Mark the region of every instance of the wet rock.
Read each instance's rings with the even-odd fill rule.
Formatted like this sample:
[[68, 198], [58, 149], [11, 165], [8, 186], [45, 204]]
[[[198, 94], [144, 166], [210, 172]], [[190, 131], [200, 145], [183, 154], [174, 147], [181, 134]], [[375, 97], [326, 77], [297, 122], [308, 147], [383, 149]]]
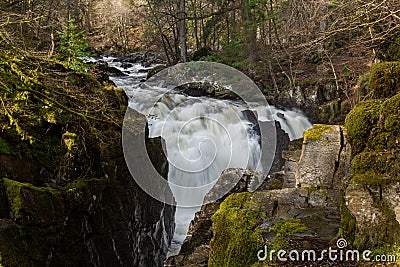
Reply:
[[215, 98], [220, 99], [225, 99], [236, 100], [240, 99], [235, 93], [230, 90], [224, 88], [220, 86], [206, 82], [195, 82], [191, 83], [185, 84], [174, 89], [178, 92], [180, 92], [186, 95], [196, 97], [206, 96]]
[[110, 85], [115, 86], [115, 84], [108, 78], [113, 77], [128, 76], [119, 70], [113, 67], [108, 66], [108, 63], [98, 62], [95, 66], [95, 67], [91, 69], [91, 74], [100, 82], [105, 85]]
[[[269, 173], [279, 172], [282, 168], [285, 162], [285, 161], [282, 157], [282, 151], [289, 149], [289, 144], [290, 140], [288, 135], [281, 127], [280, 123], [277, 121], [275, 121], [276, 144], [275, 151], [275, 155], [271, 166], [270, 167]], [[249, 121], [252, 125], [251, 134], [261, 136], [260, 124], [268, 125], [268, 123], [263, 122], [259, 122], [257, 116], [253, 111], [249, 110], [245, 110], [241, 112], [244, 118]], [[264, 141], [268, 143], [268, 137], [264, 137]], [[261, 137], [258, 142], [261, 144]]]

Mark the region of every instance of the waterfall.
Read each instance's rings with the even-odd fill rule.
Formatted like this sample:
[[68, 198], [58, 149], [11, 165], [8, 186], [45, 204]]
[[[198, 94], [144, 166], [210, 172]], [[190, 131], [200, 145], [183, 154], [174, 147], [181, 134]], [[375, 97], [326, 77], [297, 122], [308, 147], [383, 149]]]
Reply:
[[[191, 97], [176, 93], [167, 93], [154, 105], [148, 105], [152, 99], [165, 90], [162, 86], [149, 88], [137, 87], [138, 82], [146, 77], [146, 69], [139, 64], [135, 64], [128, 69], [121, 68], [121, 63], [107, 59], [109, 65], [115, 67], [128, 74], [128, 76], [112, 78], [117, 86], [124, 89], [128, 95], [134, 95], [130, 100], [129, 107], [148, 115], [149, 137], [160, 137], [164, 138], [169, 165], [168, 181], [177, 203], [175, 233], [169, 255], [177, 254], [187, 232], [189, 224], [193, 217], [195, 212], [200, 209], [204, 196], [215, 184], [222, 171], [228, 168], [246, 168], [261, 171], [259, 164], [260, 154], [259, 136], [252, 131], [253, 126], [251, 122], [246, 119], [242, 111], [248, 110], [248, 106], [238, 101], [220, 100], [203, 97]], [[305, 130], [312, 126], [304, 115], [299, 111], [294, 110], [286, 111], [271, 107], [273, 120], [279, 121], [283, 130], [287, 132], [291, 140], [300, 138]], [[197, 187], [194, 191], [182, 190], [188, 187]], [[259, 115], [263, 114], [262, 110], [256, 110]]]

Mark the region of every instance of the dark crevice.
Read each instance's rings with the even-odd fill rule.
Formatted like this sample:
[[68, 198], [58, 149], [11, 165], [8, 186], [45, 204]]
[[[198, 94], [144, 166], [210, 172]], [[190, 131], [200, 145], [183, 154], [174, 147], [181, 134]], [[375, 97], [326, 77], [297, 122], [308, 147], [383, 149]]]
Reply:
[[340, 135], [340, 148], [338, 154], [337, 160], [335, 160], [335, 166], [333, 175], [332, 180], [332, 185], [331, 183], [332, 188], [334, 187], [335, 177], [338, 171], [340, 166], [340, 162], [343, 149], [344, 149], [345, 143], [343, 131], [339, 125]]

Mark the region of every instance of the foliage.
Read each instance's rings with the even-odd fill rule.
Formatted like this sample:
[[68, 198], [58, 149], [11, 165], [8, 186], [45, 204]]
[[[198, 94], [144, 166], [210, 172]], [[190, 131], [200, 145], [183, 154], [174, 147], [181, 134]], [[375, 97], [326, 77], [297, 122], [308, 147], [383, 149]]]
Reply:
[[207, 52], [209, 53], [198, 60], [203, 61], [207, 61], [216, 62], [228, 65], [241, 71], [247, 71], [249, 66], [249, 60], [245, 57], [244, 50], [244, 46], [242, 42], [237, 41], [233, 41], [223, 46], [225, 47], [224, 52]]
[[76, 25], [74, 25], [74, 20], [68, 20], [67, 25], [63, 27], [63, 30], [57, 32], [60, 39], [58, 44], [58, 48], [59, 54], [57, 55], [58, 59], [66, 62], [69, 69], [76, 70], [82, 70], [88, 67], [83, 63], [84, 58], [90, 55], [89, 53], [85, 52], [89, 45], [83, 31], [79, 31]]
[[[119, 134], [125, 108], [125, 98], [119, 89], [103, 87], [98, 81], [88, 74], [72, 72], [68, 70], [62, 65], [51, 60], [44, 60], [37, 57], [30, 56], [22, 52], [7, 50], [0, 50], [0, 122], [2, 126], [0, 130], [0, 153], [10, 155], [39, 163], [55, 179], [68, 179], [88, 174], [89, 167], [99, 157], [105, 157], [114, 150], [106, 148], [109, 143], [119, 138], [115, 133]], [[43, 182], [43, 176], [37, 176], [38, 182]], [[85, 147], [90, 143], [90, 151]]]

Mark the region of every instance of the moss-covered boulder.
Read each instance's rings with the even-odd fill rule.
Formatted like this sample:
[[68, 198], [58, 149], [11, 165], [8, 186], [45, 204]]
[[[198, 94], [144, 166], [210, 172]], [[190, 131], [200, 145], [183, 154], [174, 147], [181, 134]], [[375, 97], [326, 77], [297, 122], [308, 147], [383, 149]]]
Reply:
[[[389, 98], [380, 100], [369, 100], [358, 104], [348, 115], [346, 119], [346, 126], [348, 130], [348, 139], [352, 147], [352, 159], [351, 163], [352, 177], [345, 194], [347, 208], [356, 221], [349, 220], [347, 225], [353, 235], [352, 239], [355, 246], [379, 249], [388, 245], [392, 245], [400, 241], [397, 234], [400, 228], [400, 199], [395, 190], [399, 189], [400, 155], [400, 93]], [[399, 74], [395, 74], [399, 67], [398, 63], [382, 63], [372, 68], [370, 86], [377, 92], [376, 97], [380, 98], [389, 96], [396, 92], [398, 86], [397, 81]], [[395, 79], [392, 75], [397, 75]]]
[[219, 210], [212, 216], [214, 237], [211, 241], [211, 245], [212, 249], [210, 253], [209, 266], [250, 266], [257, 261], [256, 255], [262, 244], [261, 235], [261, 231], [255, 228], [262, 223], [262, 211], [250, 207], [248, 200], [252, 195], [249, 193], [240, 193], [229, 196], [221, 205]]
[[373, 130], [379, 120], [380, 114], [379, 114], [381, 107], [381, 101], [377, 100], [370, 100], [361, 102], [354, 107], [347, 116], [345, 121], [348, 134], [348, 140], [351, 145], [353, 154], [356, 154], [360, 152], [365, 148], [366, 144], [366, 140], [368, 140], [372, 130]]
[[372, 98], [376, 98], [376, 99], [389, 97], [394, 95], [400, 91], [400, 62], [383, 62], [373, 66], [371, 69], [371, 73], [369, 83], [369, 90], [370, 88]]

